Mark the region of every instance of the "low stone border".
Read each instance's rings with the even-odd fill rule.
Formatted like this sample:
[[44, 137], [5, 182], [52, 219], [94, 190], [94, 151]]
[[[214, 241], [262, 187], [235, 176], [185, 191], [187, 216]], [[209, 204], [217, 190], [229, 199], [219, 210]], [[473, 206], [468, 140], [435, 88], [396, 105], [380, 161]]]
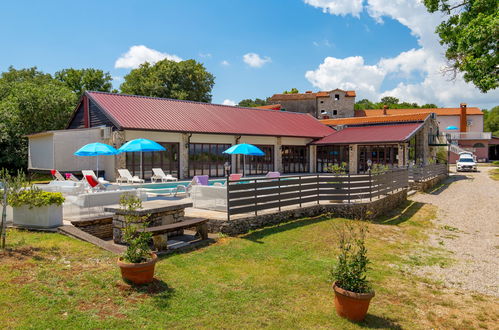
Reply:
[[108, 239], [113, 237], [113, 219], [112, 215], [108, 215], [110, 216], [106, 216], [90, 219], [84, 219], [74, 220], [70, 223], [75, 227], [87, 233], [99, 238], [104, 239]]
[[441, 174], [436, 177], [425, 181], [419, 181], [411, 183], [411, 187], [416, 190], [421, 191], [426, 191], [432, 188], [447, 178], [449, 176], [446, 174]]
[[405, 189], [400, 191], [386, 196], [380, 199], [369, 202], [350, 204], [336, 203], [322, 204], [287, 210], [282, 210], [279, 212], [228, 220], [220, 220], [210, 219], [208, 223], [210, 233], [221, 233], [232, 236], [245, 233], [251, 230], [283, 223], [297, 218], [318, 216], [322, 214], [330, 214], [335, 217], [358, 218], [362, 215], [364, 220], [370, 220], [388, 212], [407, 200], [407, 190]]

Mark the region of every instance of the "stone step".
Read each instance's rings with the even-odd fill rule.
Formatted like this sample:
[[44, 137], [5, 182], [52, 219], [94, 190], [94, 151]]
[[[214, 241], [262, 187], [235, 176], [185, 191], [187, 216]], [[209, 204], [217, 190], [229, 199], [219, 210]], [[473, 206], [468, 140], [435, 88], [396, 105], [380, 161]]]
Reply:
[[58, 232], [60, 233], [95, 245], [110, 252], [117, 254], [122, 254], [126, 250], [126, 246], [120, 246], [106, 241], [92, 235], [83, 231], [73, 226], [65, 225], [58, 228]]

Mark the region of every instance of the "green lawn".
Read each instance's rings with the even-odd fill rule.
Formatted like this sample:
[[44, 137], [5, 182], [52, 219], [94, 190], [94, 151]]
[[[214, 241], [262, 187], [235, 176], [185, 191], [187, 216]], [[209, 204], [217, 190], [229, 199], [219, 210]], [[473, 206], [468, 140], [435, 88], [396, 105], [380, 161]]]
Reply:
[[328, 275], [336, 256], [335, 229], [344, 219], [302, 219], [279, 226], [259, 230], [237, 238], [222, 238], [216, 243], [204, 248], [186, 253], [170, 255], [157, 263], [156, 282], [146, 287], [134, 288], [122, 282], [115, 262], [116, 256], [83, 242], [57, 234], [38, 233], [10, 230], [8, 239], [10, 250], [0, 255], [0, 325], [9, 328], [172, 328], [334, 328], [338, 329], [375, 328], [447, 328], [494, 327], [498, 321], [497, 300], [479, 295], [444, 289], [441, 283], [414, 275], [413, 267], [438, 264], [443, 268], [452, 263], [452, 258], [443, 250], [425, 247], [426, 232], [432, 225], [430, 220], [435, 214], [434, 206], [412, 203], [399, 210], [403, 215], [386, 217], [371, 225], [368, 246], [372, 264], [370, 275], [376, 291], [367, 319], [363, 324], [354, 324], [337, 317], [334, 310], [332, 290]]

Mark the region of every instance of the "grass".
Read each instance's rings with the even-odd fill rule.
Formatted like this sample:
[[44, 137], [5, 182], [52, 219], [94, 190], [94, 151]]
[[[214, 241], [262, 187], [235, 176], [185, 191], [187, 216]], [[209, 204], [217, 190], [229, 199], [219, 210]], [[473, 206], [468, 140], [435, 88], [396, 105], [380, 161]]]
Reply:
[[440, 283], [415, 275], [414, 267], [438, 264], [445, 268], [452, 263], [451, 256], [444, 249], [430, 248], [425, 244], [427, 230], [433, 228], [432, 219], [437, 211], [433, 206], [412, 202], [369, 225], [369, 238], [367, 244], [372, 262], [369, 276], [377, 293], [364, 323], [354, 324], [335, 315], [331, 285], [328, 275], [337, 253], [335, 229], [343, 222], [352, 220], [319, 218], [298, 220], [278, 226], [262, 229], [237, 238], [221, 237], [217, 243], [191, 252], [174, 254], [162, 259], [157, 266], [155, 283], [142, 287], [132, 287], [122, 282], [115, 264], [116, 256], [83, 242], [57, 234], [41, 233], [11, 230], [8, 238], [9, 250], [0, 254], [0, 323], [5, 328], [254, 328], [266, 327], [274, 329], [293, 328], [334, 328], [338, 329], [381, 328], [493, 328], [498, 322], [497, 299], [481, 295], [445, 289]]
[[489, 176], [494, 180], [499, 181], [499, 168], [494, 168], [489, 171]]

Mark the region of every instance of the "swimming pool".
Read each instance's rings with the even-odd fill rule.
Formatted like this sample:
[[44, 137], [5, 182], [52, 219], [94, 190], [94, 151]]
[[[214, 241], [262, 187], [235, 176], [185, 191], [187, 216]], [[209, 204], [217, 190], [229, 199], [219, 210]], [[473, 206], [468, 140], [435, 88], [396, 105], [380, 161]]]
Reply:
[[[150, 193], [161, 194], [169, 194], [173, 192], [178, 186], [183, 186], [187, 187], [192, 181], [175, 181], [177, 182], [155, 183], [138, 184], [130, 185], [120, 185], [119, 188], [120, 190], [135, 189], [140, 188]], [[219, 183], [223, 185], [226, 181], [226, 179], [214, 179], [208, 181], [209, 185], [214, 185], [215, 183]]]

